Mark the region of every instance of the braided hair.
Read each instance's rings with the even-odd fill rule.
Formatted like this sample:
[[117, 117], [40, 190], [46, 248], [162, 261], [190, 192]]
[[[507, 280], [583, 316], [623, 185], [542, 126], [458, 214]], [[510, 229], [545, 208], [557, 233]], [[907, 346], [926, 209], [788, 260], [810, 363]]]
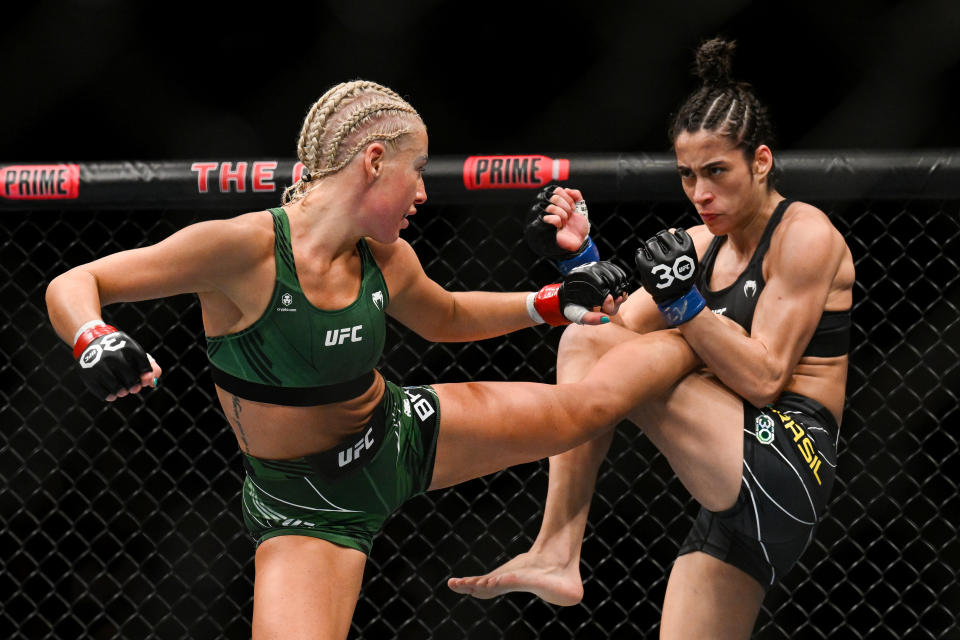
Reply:
[[418, 113], [410, 104], [389, 88], [371, 81], [357, 80], [338, 84], [328, 90], [311, 108], [304, 121], [298, 144], [298, 157], [306, 169], [306, 174], [285, 190], [282, 199], [283, 204], [294, 202], [305, 196], [310, 183], [339, 171], [370, 143], [378, 140], [391, 144], [423, 123]]
[[[694, 72], [701, 80], [701, 86], [689, 95], [674, 118], [669, 131], [671, 144], [675, 143], [678, 136], [683, 132], [694, 133], [701, 130], [715, 133], [731, 140], [735, 146], [742, 149], [748, 162], [752, 161], [756, 149], [761, 145], [766, 145], [772, 149], [775, 143], [773, 127], [766, 106], [760, 102], [749, 84], [734, 81], [731, 76], [732, 57], [736, 44], [719, 37], [703, 42], [696, 51]], [[770, 173], [768, 185], [772, 189], [780, 170], [775, 163]]]

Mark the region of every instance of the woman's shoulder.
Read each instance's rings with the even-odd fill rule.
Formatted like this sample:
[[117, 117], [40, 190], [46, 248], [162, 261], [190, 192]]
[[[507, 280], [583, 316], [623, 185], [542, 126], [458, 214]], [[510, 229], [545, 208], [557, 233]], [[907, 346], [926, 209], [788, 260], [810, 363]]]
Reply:
[[793, 201], [784, 212], [782, 220], [775, 230], [771, 242], [786, 242], [791, 245], [843, 241], [842, 237], [825, 212], [813, 205], [800, 201]]
[[822, 210], [815, 206], [806, 202], [795, 200], [790, 202], [785, 211], [783, 217], [784, 221], [795, 219], [809, 220], [814, 219], [820, 221], [825, 221], [829, 223], [828, 217]]
[[715, 237], [704, 224], [699, 224], [686, 229], [686, 231], [693, 241], [698, 255], [702, 257], [712, 241]]
[[804, 202], [798, 201], [791, 203], [771, 237], [769, 253], [774, 257], [778, 263], [803, 265], [807, 267], [820, 269], [823, 265], [836, 263], [850, 253], [844, 237], [820, 208]]
[[264, 259], [274, 251], [274, 236], [271, 215], [265, 211], [242, 214], [231, 218], [201, 221], [185, 227], [156, 246], [161, 250], [172, 251], [176, 260], [198, 260], [205, 265], [218, 267], [229, 270], [258, 263], [260, 259]]
[[414, 250], [408, 242], [399, 238], [395, 241], [390, 243], [379, 242], [370, 238], [364, 238], [366, 243], [388, 287], [392, 299], [394, 299], [414, 283], [424, 276], [424, 271]]
[[267, 209], [258, 211], [244, 213], [234, 217], [213, 221], [223, 223], [224, 229], [229, 229], [232, 233], [254, 235], [273, 234], [274, 230], [274, 217]]
[[273, 247], [274, 239], [273, 216], [268, 211], [247, 212], [231, 218], [210, 220], [197, 223], [189, 227], [193, 232], [219, 244], [228, 244], [241, 251], [248, 249], [261, 249], [265, 246]]

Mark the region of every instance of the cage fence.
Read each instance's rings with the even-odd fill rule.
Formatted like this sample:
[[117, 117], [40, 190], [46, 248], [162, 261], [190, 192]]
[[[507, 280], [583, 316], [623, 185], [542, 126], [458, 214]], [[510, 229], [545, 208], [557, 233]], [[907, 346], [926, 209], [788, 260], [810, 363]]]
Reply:
[[[192, 295], [106, 308], [104, 318], [134, 335], [165, 369], [159, 389], [106, 405], [86, 392], [46, 316], [44, 289], [54, 275], [108, 253], [152, 243], [197, 219], [233, 215], [220, 209], [192, 213], [179, 206], [158, 209], [148, 197], [122, 207], [61, 203], [32, 210], [0, 211], [3, 312], [0, 317], [2, 446], [0, 456], [0, 636], [15, 638], [249, 638], [255, 546], [244, 531], [238, 495], [243, 473], [237, 445], [217, 404], [207, 362], [197, 299]], [[857, 268], [847, 404], [840, 436], [838, 473], [828, 514], [799, 564], [767, 597], [755, 630], [756, 638], [958, 638], [960, 539], [960, 447], [957, 434], [960, 333], [960, 185], [935, 196], [883, 192], [886, 182], [854, 198], [808, 189], [788, 193], [822, 207], [847, 240]], [[519, 593], [483, 602], [448, 591], [446, 578], [483, 572], [527, 549], [537, 531], [546, 493], [546, 462], [532, 463], [413, 499], [392, 516], [374, 543], [350, 636], [358, 638], [630, 638], [655, 636], [669, 570], [696, 508], [662, 457], [635, 426], [622, 422], [598, 480], [583, 552], [584, 601], [563, 609]], [[535, 258], [523, 244], [521, 230], [530, 192], [514, 192], [508, 199], [433, 198], [403, 234], [413, 244], [428, 275], [450, 289], [531, 290], [556, 279], [554, 267]], [[387, 378], [406, 385], [477, 380], [554, 381], [559, 329], [541, 327], [467, 344], [431, 344], [391, 321], [381, 370]], [[630, 268], [636, 241], [665, 227], [695, 225], [693, 210], [674, 197], [651, 199], [613, 194], [590, 204], [599, 253]]]

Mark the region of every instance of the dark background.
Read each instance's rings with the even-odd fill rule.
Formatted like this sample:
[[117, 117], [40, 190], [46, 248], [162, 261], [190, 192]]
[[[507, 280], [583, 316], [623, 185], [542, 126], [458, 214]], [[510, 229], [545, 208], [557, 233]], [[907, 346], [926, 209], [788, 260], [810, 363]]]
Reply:
[[667, 150], [666, 129], [670, 114], [695, 84], [689, 72], [694, 48], [701, 40], [720, 33], [739, 41], [733, 73], [752, 84], [770, 106], [784, 149], [887, 149], [960, 147], [957, 101], [960, 76], [960, 4], [947, 0], [896, 2], [880, 0], [820, 1], [797, 3], [735, 1], [527, 3], [374, 0], [369, 2], [213, 3], [147, 3], [112, 0], [6, 3], [0, 23], [0, 58], [3, 62], [0, 140], [0, 160], [8, 162], [263, 157], [293, 158], [302, 119], [309, 107], [332, 83], [362, 77], [387, 84], [409, 99], [428, 124], [433, 155], [514, 152], [622, 152]]
[[[486, 153], [665, 152], [668, 117], [696, 83], [688, 72], [697, 42], [720, 33], [739, 41], [734, 75], [752, 83], [771, 108], [785, 150], [960, 149], [957, 79], [960, 74], [960, 3], [950, 2], [642, 2], [537, 3], [387, 2], [182, 5], [91, 0], [5, 4], [0, 17], [0, 162], [293, 158], [302, 117], [332, 83], [359, 77], [380, 81], [406, 96], [425, 118], [434, 156]], [[131, 327], [170, 364], [165, 385], [152, 396], [108, 407], [86, 396], [77, 377], [65, 376], [70, 354], [49, 330], [42, 303], [42, 289], [53, 275], [102, 253], [161, 238], [181, 223], [179, 212], [64, 212], [4, 214], [0, 248], [0, 359], [1, 422], [0, 471], [0, 543], [7, 551], [0, 566], [0, 636], [45, 637], [248, 637], [252, 546], [238, 521], [238, 451], [210, 397], [196, 306], [180, 296], [169, 306], [124, 305], [117, 325]], [[957, 352], [958, 202], [859, 202], [824, 206], [850, 241], [859, 269], [849, 408], [844, 424], [842, 473], [828, 517], [800, 567], [770, 594], [758, 624], [758, 638], [957, 638], [958, 580]], [[584, 606], [558, 610], [521, 595], [484, 603], [454, 595], [443, 586], [446, 577], [487, 569], [526, 548], [536, 531], [545, 487], [545, 465], [528, 466], [410, 502], [392, 519], [374, 547], [353, 631], [366, 638], [476, 637], [653, 637], [670, 561], [689, 524], [691, 505], [663, 461], [633, 432], [622, 430], [594, 502], [582, 569], [589, 586]], [[445, 210], [436, 204], [407, 232], [432, 276], [457, 288], [525, 288], [554, 275], [519, 249], [518, 219], [506, 209]], [[407, 383], [552, 375], [553, 353], [535, 340], [558, 337], [543, 330], [448, 350], [405, 339], [391, 341], [390, 377]], [[677, 219], [677, 206], [628, 203], [595, 212], [603, 253], [629, 260], [631, 238]]]

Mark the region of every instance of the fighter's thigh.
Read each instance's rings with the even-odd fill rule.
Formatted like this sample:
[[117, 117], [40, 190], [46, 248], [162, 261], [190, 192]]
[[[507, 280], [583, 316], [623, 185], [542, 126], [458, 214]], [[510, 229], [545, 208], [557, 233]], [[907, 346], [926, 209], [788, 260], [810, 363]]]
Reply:
[[272, 538], [262, 543], [256, 552], [256, 572], [254, 593], [253, 640], [292, 639], [341, 640], [347, 636], [360, 589], [366, 557], [364, 553], [315, 538], [291, 535]]
[[[482, 383], [433, 384], [441, 405], [441, 418], [430, 490], [442, 488], [495, 472], [512, 465], [528, 462], [558, 452], [544, 447], [554, 440], [542, 432], [542, 421], [534, 413], [537, 402], [538, 390], [531, 390], [532, 384]], [[526, 405], [528, 409], [518, 409]]]
[[642, 407], [656, 398], [665, 397], [696, 363], [696, 357], [684, 339], [676, 331], [642, 335], [626, 332], [629, 338], [607, 352], [587, 372], [583, 379], [570, 384], [551, 385], [514, 382], [488, 382], [433, 385], [442, 407], [432, 488], [438, 488], [497, 471], [506, 467], [558, 454], [603, 434], [635, 407]]
[[639, 426], [667, 459], [680, 480], [695, 499], [710, 511], [721, 511], [730, 508], [735, 502], [741, 486], [743, 458], [743, 400], [713, 377], [698, 373], [691, 373], [678, 382], [669, 393], [632, 411], [629, 419]]

